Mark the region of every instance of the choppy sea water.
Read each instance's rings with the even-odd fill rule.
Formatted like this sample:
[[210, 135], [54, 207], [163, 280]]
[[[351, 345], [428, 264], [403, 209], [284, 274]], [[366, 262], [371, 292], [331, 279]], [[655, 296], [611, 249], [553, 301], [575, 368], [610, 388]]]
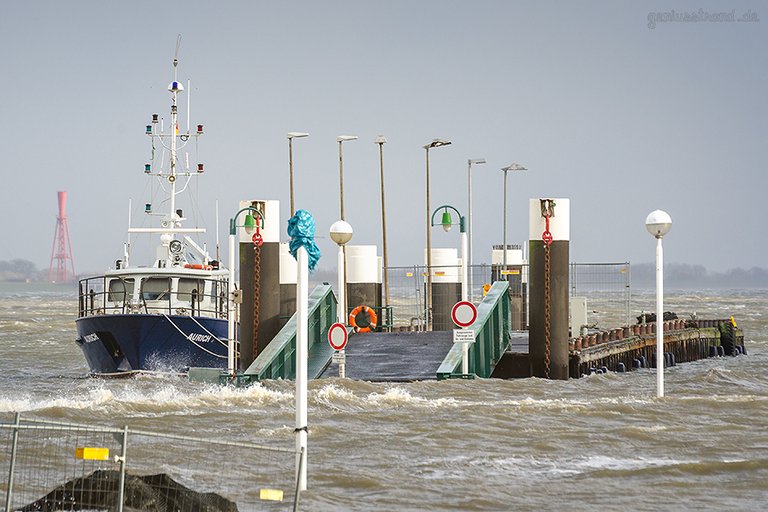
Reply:
[[[332, 379], [309, 383], [309, 490], [302, 495], [302, 510], [595, 510], [764, 510], [768, 505], [768, 299], [765, 290], [667, 292], [664, 308], [685, 316], [695, 311], [700, 319], [733, 316], [745, 331], [748, 356], [711, 359], [677, 366], [666, 370], [666, 398], [656, 399], [654, 370], [592, 376], [565, 382], [525, 379], [378, 384]], [[74, 341], [75, 293], [72, 289], [3, 284], [0, 290], [0, 415], [5, 418], [15, 411], [34, 418], [161, 431], [198, 436], [225, 436], [241, 440], [282, 442], [293, 447], [293, 382], [267, 382], [244, 390], [192, 384], [179, 377], [149, 375], [127, 380], [86, 379], [87, 367]], [[654, 293], [633, 293], [632, 314], [653, 310]], [[183, 446], [168, 446], [184, 457]]]

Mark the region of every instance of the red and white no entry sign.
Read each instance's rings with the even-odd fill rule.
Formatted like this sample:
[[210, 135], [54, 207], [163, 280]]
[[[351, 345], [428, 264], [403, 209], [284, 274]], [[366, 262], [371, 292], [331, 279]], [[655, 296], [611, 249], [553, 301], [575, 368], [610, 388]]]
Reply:
[[328, 332], [328, 340], [331, 347], [335, 350], [343, 350], [346, 345], [348, 340], [348, 336], [346, 327], [342, 324], [337, 322], [331, 325]]
[[453, 307], [451, 311], [451, 315], [452, 321], [459, 327], [464, 328], [474, 323], [477, 317], [477, 309], [471, 302], [465, 301], [458, 301]]

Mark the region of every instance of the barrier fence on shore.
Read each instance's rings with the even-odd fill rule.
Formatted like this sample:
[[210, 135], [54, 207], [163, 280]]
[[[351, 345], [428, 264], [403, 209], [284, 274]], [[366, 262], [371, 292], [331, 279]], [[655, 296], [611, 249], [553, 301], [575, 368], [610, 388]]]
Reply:
[[5, 511], [66, 510], [154, 510], [163, 505], [163, 510], [238, 510], [277, 510], [296, 509], [299, 499], [295, 472], [297, 452], [293, 447], [293, 436], [287, 437], [280, 446], [270, 446], [212, 438], [193, 437], [123, 428], [100, 427], [23, 418], [18, 414], [0, 419], [0, 461], [6, 477], [0, 484], [0, 497]]

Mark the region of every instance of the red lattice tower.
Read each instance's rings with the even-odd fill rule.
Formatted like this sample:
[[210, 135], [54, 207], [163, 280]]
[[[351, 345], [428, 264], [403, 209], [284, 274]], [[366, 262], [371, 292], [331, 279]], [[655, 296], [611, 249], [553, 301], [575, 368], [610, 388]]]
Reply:
[[[75, 277], [74, 262], [71, 249], [66, 211], [66, 191], [58, 191], [58, 200], [59, 212], [57, 218], [56, 228], [54, 237], [48, 278], [50, 282], [62, 283], [70, 281]], [[68, 275], [68, 266], [72, 273]]]

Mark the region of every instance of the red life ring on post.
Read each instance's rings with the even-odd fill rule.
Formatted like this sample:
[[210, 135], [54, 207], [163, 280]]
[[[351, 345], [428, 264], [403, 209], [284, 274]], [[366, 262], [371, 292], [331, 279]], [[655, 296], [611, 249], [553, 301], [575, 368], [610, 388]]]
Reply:
[[352, 310], [349, 315], [349, 325], [353, 327], [356, 332], [361, 333], [370, 332], [376, 329], [377, 325], [377, 315], [373, 309], [365, 305], [360, 305]]

